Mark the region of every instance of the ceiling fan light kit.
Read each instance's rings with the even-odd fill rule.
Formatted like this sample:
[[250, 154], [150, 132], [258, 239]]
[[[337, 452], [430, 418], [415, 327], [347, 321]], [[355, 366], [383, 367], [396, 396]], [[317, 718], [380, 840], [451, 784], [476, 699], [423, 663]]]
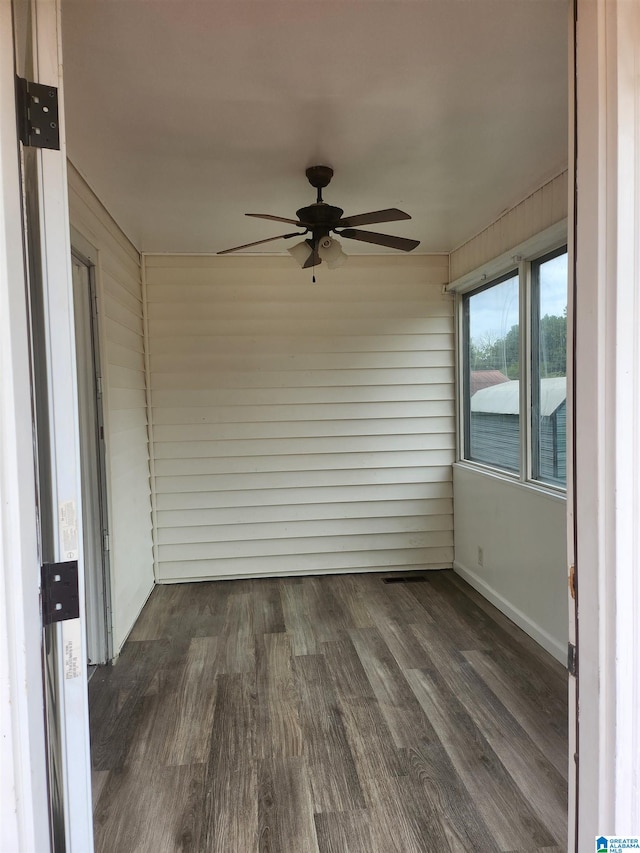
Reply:
[[287, 249], [288, 252], [297, 262], [303, 269], [309, 257], [313, 254], [313, 246], [311, 241], [304, 240]]
[[344, 252], [339, 241], [328, 236], [326, 236], [320, 240], [318, 247], [318, 255], [327, 265], [328, 269], [335, 269], [340, 267], [347, 261], [348, 257]]
[[346, 217], [341, 208], [327, 204], [322, 197], [322, 190], [330, 183], [334, 170], [329, 166], [318, 165], [306, 169], [306, 175], [309, 182], [317, 191], [316, 202], [297, 211], [295, 220], [268, 214], [245, 214], [251, 217], [286, 223], [305, 230], [271, 237], [218, 252], [218, 254], [226, 254], [280, 239], [286, 239], [311, 233], [311, 236], [287, 250], [302, 268], [315, 267], [324, 261], [330, 270], [343, 266], [347, 259], [340, 243], [331, 236], [331, 232], [346, 238], [408, 252], [419, 246], [419, 241], [375, 232], [359, 230], [355, 226], [411, 219], [410, 215], [396, 208], [392, 208]]

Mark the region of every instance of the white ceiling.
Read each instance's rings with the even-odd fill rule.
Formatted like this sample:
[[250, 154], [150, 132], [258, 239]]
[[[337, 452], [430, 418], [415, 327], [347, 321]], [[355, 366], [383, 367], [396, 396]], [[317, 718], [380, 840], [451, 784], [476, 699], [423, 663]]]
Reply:
[[[333, 166], [336, 175], [323, 196], [350, 214], [397, 206], [411, 214], [413, 220], [370, 228], [422, 240], [418, 253], [452, 250], [567, 165], [567, 0], [63, 0], [63, 48], [68, 154], [129, 237], [143, 251], [211, 252], [286, 232], [290, 227], [244, 217], [244, 211], [290, 216], [316, 199], [303, 171], [316, 162]], [[388, 251], [345, 239], [347, 253]], [[266, 252], [283, 252], [286, 243], [279, 241], [259, 248]]]

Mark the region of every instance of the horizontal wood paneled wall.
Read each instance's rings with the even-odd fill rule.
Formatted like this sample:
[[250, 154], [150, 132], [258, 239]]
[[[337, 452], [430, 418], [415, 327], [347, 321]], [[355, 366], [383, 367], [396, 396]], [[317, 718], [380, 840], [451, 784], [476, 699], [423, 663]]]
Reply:
[[159, 581], [343, 570], [452, 566], [452, 468], [455, 441], [454, 398], [453, 302], [440, 291], [448, 278], [448, 256], [408, 257], [351, 257], [345, 267], [333, 272], [319, 270], [317, 284], [289, 258], [145, 256], [149, 327]]
[[97, 250], [96, 267], [99, 325], [103, 382], [103, 405], [105, 413], [111, 572], [114, 640], [114, 651], [119, 652], [154, 584], [148, 440], [147, 430], [141, 268], [140, 255], [119, 228], [73, 166], [68, 164], [70, 217], [72, 226]]
[[498, 219], [477, 235], [450, 254], [450, 280], [454, 281], [466, 274], [478, 268], [564, 219], [568, 217], [568, 173], [566, 171], [544, 185]]

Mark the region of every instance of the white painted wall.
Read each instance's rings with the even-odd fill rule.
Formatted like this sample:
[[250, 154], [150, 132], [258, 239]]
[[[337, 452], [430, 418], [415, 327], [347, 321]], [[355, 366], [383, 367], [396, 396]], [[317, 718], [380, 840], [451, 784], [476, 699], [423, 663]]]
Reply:
[[448, 257], [352, 257], [342, 269], [330, 272], [320, 267], [317, 284], [289, 258], [145, 256], [149, 328], [159, 581], [327, 571], [452, 566], [453, 555], [451, 466], [454, 456], [453, 302], [441, 292], [448, 275]]
[[[476, 470], [458, 463], [454, 468], [455, 559], [454, 568], [473, 586], [560, 661], [566, 662], [568, 633], [566, 568], [566, 500], [563, 496], [546, 493], [539, 489]], [[478, 548], [482, 548], [483, 566], [478, 563]]]
[[[568, 635], [566, 501], [564, 496], [531, 486], [460, 463], [454, 469], [455, 567], [460, 574], [559, 660], [566, 662]], [[450, 255], [450, 268], [453, 287], [465, 289], [474, 284], [474, 271], [478, 271], [477, 283], [493, 274], [495, 263], [501, 263], [522, 245], [533, 251], [542, 251], [544, 246], [535, 247], [537, 238], [559, 240], [567, 217], [569, 200], [567, 176], [566, 171], [537, 190]], [[478, 566], [478, 546], [483, 549], [483, 566]]]
[[70, 224], [95, 250], [96, 277], [103, 380], [108, 503], [114, 641], [114, 653], [119, 652], [154, 584], [149, 463], [146, 406], [142, 292], [140, 255], [116, 224], [73, 166], [68, 164]]

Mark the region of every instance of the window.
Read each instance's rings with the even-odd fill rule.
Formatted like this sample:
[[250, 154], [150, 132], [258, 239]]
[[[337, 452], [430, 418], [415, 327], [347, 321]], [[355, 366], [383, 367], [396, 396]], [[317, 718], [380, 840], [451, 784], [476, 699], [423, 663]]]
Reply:
[[555, 487], [564, 487], [566, 483], [566, 414], [567, 278], [568, 272], [566, 247], [537, 258], [519, 261], [516, 268], [462, 295], [462, 327], [463, 459], [504, 471], [523, 480], [536, 481]]
[[466, 350], [465, 367], [465, 393], [466, 413], [465, 458], [518, 473], [520, 466], [520, 444], [519, 435], [520, 405], [518, 382], [520, 365], [519, 298], [519, 278], [517, 270], [464, 297], [463, 303]]
[[565, 249], [535, 261], [531, 266], [531, 289], [532, 353], [531, 399], [532, 479], [560, 486], [566, 485], [566, 364], [567, 342], [567, 255]]

